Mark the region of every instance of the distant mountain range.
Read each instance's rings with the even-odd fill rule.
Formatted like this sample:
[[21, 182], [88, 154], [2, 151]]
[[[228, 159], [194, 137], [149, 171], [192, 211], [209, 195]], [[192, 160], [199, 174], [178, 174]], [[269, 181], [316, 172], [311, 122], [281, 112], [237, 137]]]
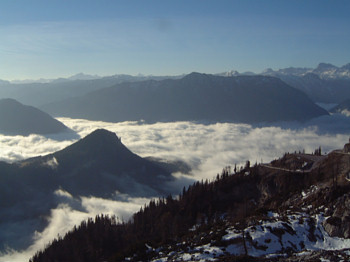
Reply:
[[[114, 199], [116, 192], [137, 197], [152, 197], [162, 195], [171, 191], [166, 182], [174, 181], [165, 162], [158, 164], [156, 160], [150, 161], [140, 157], [126, 148], [116, 134], [100, 128], [84, 138], [62, 150], [45, 156], [40, 156], [13, 163], [0, 162], [0, 250], [2, 252], [7, 245], [16, 248], [23, 248], [28, 246], [35, 230], [39, 231], [43, 229], [47, 222], [43, 217], [49, 214], [50, 210], [57, 207], [61, 202], [54, 193], [57, 190], [65, 190], [75, 197], [86, 196], [93, 196]], [[170, 163], [170, 169], [177, 173], [176, 164]], [[182, 168], [183, 164], [177, 163]], [[13, 229], [20, 225], [19, 229]]]
[[288, 84], [304, 92], [315, 102], [332, 103], [340, 103], [345, 99], [350, 98], [350, 63], [341, 67], [337, 67], [331, 64], [321, 63], [316, 69], [304, 68], [287, 68], [274, 71], [271, 69], [265, 70], [262, 74], [279, 78]]
[[20, 103], [13, 99], [0, 99], [0, 133], [12, 135], [46, 134], [58, 133], [69, 129], [65, 125], [50, 116], [46, 113], [38, 109], [31, 106], [26, 106]]
[[152, 80], [133, 82], [125, 82], [111, 87], [98, 90], [79, 97], [67, 99], [60, 102], [48, 104], [39, 108], [53, 115], [115, 122], [133, 120], [144, 120], [148, 122], [167, 121], [222, 121], [250, 123], [281, 121], [304, 121], [317, 116], [328, 114], [326, 111], [316, 105], [303, 93], [296, 89], [289, 86], [277, 78], [266, 76], [247, 76], [227, 77], [196, 73], [192, 73], [180, 79]]
[[[23, 103], [35, 106], [41, 106], [45, 104], [83, 95], [96, 90], [108, 87], [124, 82], [130, 82], [150, 80], [179, 79], [185, 75], [175, 76], [147, 76], [139, 75], [135, 76], [119, 74], [111, 76], [101, 77], [97, 75], [89, 75], [80, 73], [67, 78], [14, 81], [10, 82], [4, 80], [0, 80], [0, 98], [11, 97]], [[293, 67], [275, 70], [269, 69], [264, 70], [262, 73], [258, 74], [251, 72], [240, 73], [234, 70], [218, 74], [220, 76], [241, 76], [264, 75], [277, 77], [284, 81], [288, 84], [304, 92], [315, 102], [334, 103], [338, 103], [347, 98], [350, 98], [349, 86], [350, 80], [350, 64], [338, 67], [328, 63], [321, 63], [315, 68], [301, 68]]]
[[79, 74], [76, 74], [66, 78], [57, 78], [49, 79], [45, 78], [35, 79], [29, 79], [19, 80], [5, 81], [2, 83], [0, 79], [0, 85], [3, 84], [23, 84], [40, 83], [44, 83], [61, 82], [65, 81], [84, 80], [89, 80], [103, 78], [100, 76], [96, 75], [92, 75], [81, 73], [77, 73]]
[[297, 68], [293, 67], [281, 69], [275, 71], [271, 69], [267, 69], [260, 74], [267, 75], [275, 76], [288, 75], [299, 76], [304, 76], [307, 74], [314, 74], [318, 76], [320, 78], [325, 80], [334, 79], [350, 79], [350, 63], [347, 64], [341, 67], [338, 67], [329, 63], [321, 63], [315, 68]]
[[122, 74], [104, 77], [94, 76], [82, 74], [78, 74], [68, 78], [61, 78], [49, 80], [45, 79], [34, 81], [29, 80], [27, 81], [14, 83], [7, 81], [0, 81], [0, 98], [12, 98], [17, 100], [22, 103], [38, 107], [45, 104], [83, 95], [92, 91], [112, 86], [122, 82], [131, 81], [129, 82], [153, 79], [165, 79], [180, 78], [176, 76], [134, 76]]
[[4, 80], [0, 80], [0, 85], [9, 84], [20, 84], [47, 83], [53, 83], [66, 82], [80, 80], [90, 80], [105, 79], [109, 79], [113, 78], [119, 81], [121, 80], [124, 81], [138, 81], [150, 79], [156, 79], [179, 78], [182, 76], [162, 76], [144, 75], [140, 74], [135, 76], [131, 75], [123, 74], [117, 74], [109, 76], [90, 75], [90, 74], [79, 73], [66, 78], [62, 77], [50, 79], [42, 78], [38, 79], [14, 80], [10, 81]]
[[[101, 77], [97, 75], [89, 75], [80, 73], [67, 78], [49, 79], [42, 79], [35, 81], [30, 80], [22, 82], [12, 82], [0, 80], [0, 98], [14, 98], [22, 103], [38, 107], [53, 103], [60, 102], [68, 99], [80, 97], [92, 92], [127, 82], [142, 82], [155, 80], [160, 81], [168, 79], [174, 80], [178, 80], [185, 77], [185, 75], [171, 76], [148, 76], [140, 75], [134, 76], [121, 74], [117, 74], [112, 76]], [[229, 77], [248, 76], [259, 76], [259, 75], [276, 77], [293, 87], [300, 90], [309, 96], [314, 102], [327, 103], [339, 103], [350, 97], [350, 64], [338, 67], [328, 63], [321, 63], [315, 68], [304, 68], [293, 67], [275, 70], [267, 69], [259, 74], [248, 72], [240, 73], [234, 70], [214, 75], [217, 76]]]

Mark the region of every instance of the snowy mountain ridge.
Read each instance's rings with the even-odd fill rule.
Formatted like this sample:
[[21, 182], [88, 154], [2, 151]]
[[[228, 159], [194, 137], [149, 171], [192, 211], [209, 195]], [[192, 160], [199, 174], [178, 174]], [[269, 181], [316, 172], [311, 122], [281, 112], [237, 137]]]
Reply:
[[340, 67], [327, 63], [320, 63], [317, 67], [313, 69], [311, 68], [298, 68], [292, 67], [281, 69], [279, 69], [275, 71], [271, 69], [267, 69], [262, 72], [261, 74], [263, 75], [276, 76], [276, 77], [281, 76], [291, 75], [292, 76], [300, 76], [298, 77], [304, 76], [308, 74], [314, 74], [318, 76], [322, 79], [350, 79], [350, 63]]
[[[300, 67], [291, 67], [274, 70], [271, 68], [266, 69], [260, 73], [255, 73], [251, 71], [243, 72], [241, 73], [236, 70], [232, 70], [216, 74], [220, 76], [228, 76], [251, 75], [259, 75], [279, 76], [284, 75], [303, 76], [309, 73], [317, 74], [321, 79], [350, 79], [350, 62], [340, 67], [334, 65], [329, 63], [320, 63], [316, 68]], [[137, 81], [148, 79], [176, 79], [181, 78], [187, 74], [171, 76], [171, 75], [166, 76], [146, 75], [139, 74], [137, 75], [117, 74], [105, 76], [86, 74], [81, 72], [68, 77], [50, 78], [31, 79], [19, 80], [14, 80], [8, 81], [0, 79], [0, 85], [17, 84], [40, 83], [50, 83], [71, 81], [80, 80], [92, 80], [104, 78], [109, 78], [124, 79], [128, 81], [132, 80]]]
[[320, 78], [325, 80], [336, 79], [350, 79], [350, 63], [347, 64], [340, 67], [334, 65], [329, 63], [320, 63], [316, 68], [300, 67], [291, 67], [274, 70], [272, 68], [268, 68], [264, 70], [260, 73], [254, 73], [249, 71], [241, 73], [236, 70], [232, 70], [225, 72], [217, 74], [217, 75], [230, 77], [234, 76], [245, 75], [262, 75], [278, 77], [294, 76], [301, 77], [305, 76], [308, 74], [312, 74], [316, 75]]

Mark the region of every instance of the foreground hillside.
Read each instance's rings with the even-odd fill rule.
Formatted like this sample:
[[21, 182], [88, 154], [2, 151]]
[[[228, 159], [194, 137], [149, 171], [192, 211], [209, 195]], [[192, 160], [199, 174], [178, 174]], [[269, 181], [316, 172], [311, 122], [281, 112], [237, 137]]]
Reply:
[[304, 154], [300, 153], [286, 154], [281, 158], [270, 163], [251, 166], [249, 161], [240, 170], [227, 168], [212, 182], [205, 181], [197, 182], [183, 191], [178, 198], [168, 197], [152, 201], [133, 216], [132, 221], [119, 223], [118, 218], [101, 215], [84, 222], [63, 237], [55, 240], [43, 251], [37, 253], [30, 261], [36, 262], [41, 261], [257, 261], [327, 261], [350, 261], [350, 184], [349, 180], [350, 164], [349, 143], [342, 149], [323, 156], [320, 149], [315, 150], [314, 154]]
[[112, 122], [145, 120], [147, 122], [195, 121], [235, 122], [248, 123], [282, 121], [303, 121], [329, 113], [316, 105], [302, 92], [286, 84], [277, 78], [265, 76], [248, 76], [226, 77], [196, 73], [192, 73], [180, 79], [168, 79], [160, 81], [153, 80], [124, 83], [90, 93], [80, 97], [73, 98], [41, 107], [44, 110], [56, 116], [108, 121]]

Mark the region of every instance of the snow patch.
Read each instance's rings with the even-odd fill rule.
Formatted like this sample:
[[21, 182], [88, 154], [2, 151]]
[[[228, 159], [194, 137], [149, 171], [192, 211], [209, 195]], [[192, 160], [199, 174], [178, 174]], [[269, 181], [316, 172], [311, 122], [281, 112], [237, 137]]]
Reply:
[[346, 109], [343, 109], [340, 113], [348, 117], [350, 117], [350, 111]]
[[57, 168], [59, 164], [56, 158], [55, 157], [51, 157], [53, 158], [49, 159], [44, 163], [42, 164], [45, 166], [47, 166], [53, 169], [56, 169]]
[[[193, 247], [186, 247], [180, 251], [172, 251], [166, 254], [160, 252], [158, 253], [161, 258], [157, 258], [152, 262], [175, 261], [220, 261], [220, 257], [224, 255], [242, 255], [246, 253], [251, 256], [271, 258], [278, 256], [287, 256], [292, 253], [297, 254], [300, 256], [311, 254], [312, 251], [325, 250], [342, 250], [350, 247], [350, 239], [346, 239], [334, 237], [330, 237], [324, 229], [322, 225], [326, 218], [321, 213], [315, 216], [311, 216], [305, 213], [295, 213], [284, 216], [278, 214], [270, 211], [266, 220], [260, 220], [257, 225], [246, 227], [244, 231], [236, 229], [233, 225], [225, 230], [226, 234], [222, 236], [222, 242], [228, 245], [216, 246], [213, 241], [207, 244]], [[175, 246], [181, 247], [182, 242]], [[324, 259], [320, 261], [330, 261]]]

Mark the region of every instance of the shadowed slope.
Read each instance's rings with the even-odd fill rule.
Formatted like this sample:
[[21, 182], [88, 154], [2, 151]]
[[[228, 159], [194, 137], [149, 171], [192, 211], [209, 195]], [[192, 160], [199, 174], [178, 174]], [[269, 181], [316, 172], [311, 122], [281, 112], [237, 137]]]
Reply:
[[208, 121], [253, 123], [262, 122], [285, 121], [303, 121], [318, 116], [327, 114], [327, 112], [313, 103], [305, 94], [298, 90], [289, 86], [277, 78], [262, 76], [249, 76], [227, 77], [218, 76], [196, 73], [192, 73], [179, 80], [146, 81], [120, 84], [113, 87], [99, 90], [80, 97], [44, 106], [43, 109], [57, 116], [64, 116], [76, 118], [84, 118], [92, 120], [101, 120], [114, 122], [143, 119], [148, 122], [169, 121]]
[[13, 99], [0, 99], [0, 131], [6, 134], [15, 135], [28, 135], [33, 133], [36, 134], [48, 134], [57, 133], [68, 129], [66, 126], [52, 117], [46, 113], [36, 108], [29, 106], [25, 106]]

